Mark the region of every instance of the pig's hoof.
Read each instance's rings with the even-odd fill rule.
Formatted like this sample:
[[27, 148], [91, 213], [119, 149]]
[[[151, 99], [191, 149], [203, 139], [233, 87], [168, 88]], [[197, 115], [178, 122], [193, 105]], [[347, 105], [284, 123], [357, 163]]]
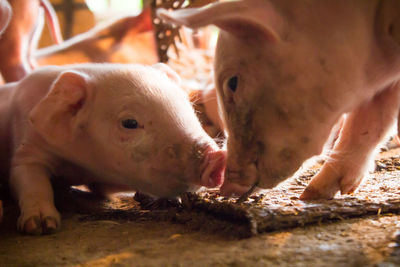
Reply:
[[37, 216], [33, 216], [29, 218], [28, 218], [19, 230], [24, 233], [34, 235], [51, 234], [56, 232], [58, 228], [59, 224], [56, 218], [48, 217], [42, 218], [42, 220]]
[[55, 232], [59, 229], [60, 223], [60, 217], [57, 211], [54, 212], [56, 213], [49, 215], [42, 214], [27, 216], [23, 212], [18, 220], [18, 230], [23, 233], [28, 234], [34, 235], [51, 234]]
[[44, 232], [42, 233], [46, 234], [50, 234], [55, 233], [58, 229], [59, 224], [55, 218], [50, 217], [46, 217], [42, 223], [42, 228]]
[[41, 221], [39, 217], [37, 216], [33, 216], [27, 220], [23, 226], [23, 229], [18, 229], [22, 232], [34, 235], [41, 235], [42, 233]]
[[335, 197], [336, 193], [340, 191], [342, 195], [343, 194], [349, 194], [355, 191], [360, 183], [362, 179], [363, 175], [358, 173], [354, 174], [352, 173], [344, 175], [340, 175], [340, 173], [330, 172], [329, 169], [324, 169], [312, 179], [310, 183], [299, 198], [302, 200], [331, 199]]
[[342, 195], [347, 194], [352, 194], [357, 189], [361, 182], [363, 177], [361, 174], [357, 179], [343, 179], [343, 181], [341, 181], [340, 187], [340, 191]]
[[310, 200], [327, 199], [331, 199], [334, 197], [334, 193], [332, 196], [332, 193], [325, 193], [321, 192], [312, 186], [308, 186], [301, 195], [300, 198], [300, 200]]

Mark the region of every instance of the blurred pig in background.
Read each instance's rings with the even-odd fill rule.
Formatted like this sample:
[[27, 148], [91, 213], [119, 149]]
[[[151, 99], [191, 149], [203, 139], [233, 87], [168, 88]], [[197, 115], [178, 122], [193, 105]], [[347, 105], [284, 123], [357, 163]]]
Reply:
[[5, 82], [10, 82], [17, 81], [25, 76], [32, 70], [33, 64], [30, 60], [32, 52], [36, 49], [39, 36], [42, 30], [45, 16], [55, 42], [60, 43], [62, 39], [59, 29], [58, 20], [50, 4], [47, 0], [9, 0], [13, 13], [9, 26], [2, 36], [0, 43], [0, 72]]
[[42, 66], [49, 65], [60, 65], [91, 62], [98, 63], [110, 62], [117, 63], [129, 63], [154, 64], [158, 62], [156, 47], [149, 8], [145, 8], [138, 16], [126, 16], [113, 19], [109, 22], [101, 23], [94, 28], [84, 33], [77, 35], [60, 45], [55, 45], [37, 50], [34, 57], [38, 64]]

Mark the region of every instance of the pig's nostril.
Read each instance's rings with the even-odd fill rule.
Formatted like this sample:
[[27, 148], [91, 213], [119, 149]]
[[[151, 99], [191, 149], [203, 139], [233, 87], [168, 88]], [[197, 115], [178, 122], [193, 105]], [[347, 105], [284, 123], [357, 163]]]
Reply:
[[223, 182], [224, 178], [224, 174], [226, 162], [226, 158], [225, 153], [224, 151], [216, 150], [218, 151], [214, 151], [208, 152], [208, 153], [205, 160], [205, 166], [201, 179], [201, 185], [205, 186], [210, 188], [220, 186]]
[[225, 162], [226, 161], [222, 158], [219, 158], [215, 164], [215, 168], [214, 171], [210, 174], [209, 181], [210, 185], [212, 185], [212, 187], [220, 186], [223, 182], [224, 178]]

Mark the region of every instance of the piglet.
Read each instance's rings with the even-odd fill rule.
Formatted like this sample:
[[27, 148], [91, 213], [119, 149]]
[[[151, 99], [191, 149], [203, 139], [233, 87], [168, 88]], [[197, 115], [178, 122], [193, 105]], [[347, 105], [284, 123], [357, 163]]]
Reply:
[[394, 0], [374, 1], [352, 0], [238, 0], [220, 2], [202, 8], [174, 11], [158, 10], [159, 16], [165, 20], [195, 28], [213, 24], [220, 28], [214, 67], [216, 85], [228, 136], [227, 147], [228, 152], [226, 178], [221, 190], [225, 195], [240, 195], [256, 187], [271, 188], [292, 175], [308, 158], [320, 154], [333, 129], [343, 114], [347, 115], [330, 157], [302, 195], [302, 199], [331, 198], [338, 192], [351, 193], [356, 189], [372, 161], [377, 146], [385, 137], [398, 116], [400, 105], [400, 1]]
[[222, 184], [225, 165], [225, 152], [220, 150], [214, 141], [204, 132], [186, 95], [178, 86], [179, 76], [164, 64], [149, 66], [128, 64], [85, 64], [60, 67], [52, 66], [40, 68], [20, 81], [2, 86], [0, 92], [0, 163], [1, 177], [9, 177], [8, 182], [12, 192], [19, 205], [21, 213], [18, 222], [18, 230], [31, 234], [52, 233], [60, 227], [60, 216], [53, 203], [52, 178], [57, 184], [74, 185], [86, 185], [104, 194], [120, 191], [130, 191], [137, 190], [158, 197], [174, 197], [183, 192], [198, 190], [201, 186], [214, 187]]

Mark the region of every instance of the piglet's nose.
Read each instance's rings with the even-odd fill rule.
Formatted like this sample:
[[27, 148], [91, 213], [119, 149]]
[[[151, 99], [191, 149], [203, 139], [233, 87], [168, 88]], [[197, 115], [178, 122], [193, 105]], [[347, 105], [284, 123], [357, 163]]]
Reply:
[[201, 185], [206, 187], [211, 188], [219, 186], [223, 183], [224, 179], [224, 174], [226, 163], [226, 152], [222, 150], [218, 150], [208, 149], [206, 152], [205, 161], [206, 159], [206, 166], [202, 174], [201, 179]]

